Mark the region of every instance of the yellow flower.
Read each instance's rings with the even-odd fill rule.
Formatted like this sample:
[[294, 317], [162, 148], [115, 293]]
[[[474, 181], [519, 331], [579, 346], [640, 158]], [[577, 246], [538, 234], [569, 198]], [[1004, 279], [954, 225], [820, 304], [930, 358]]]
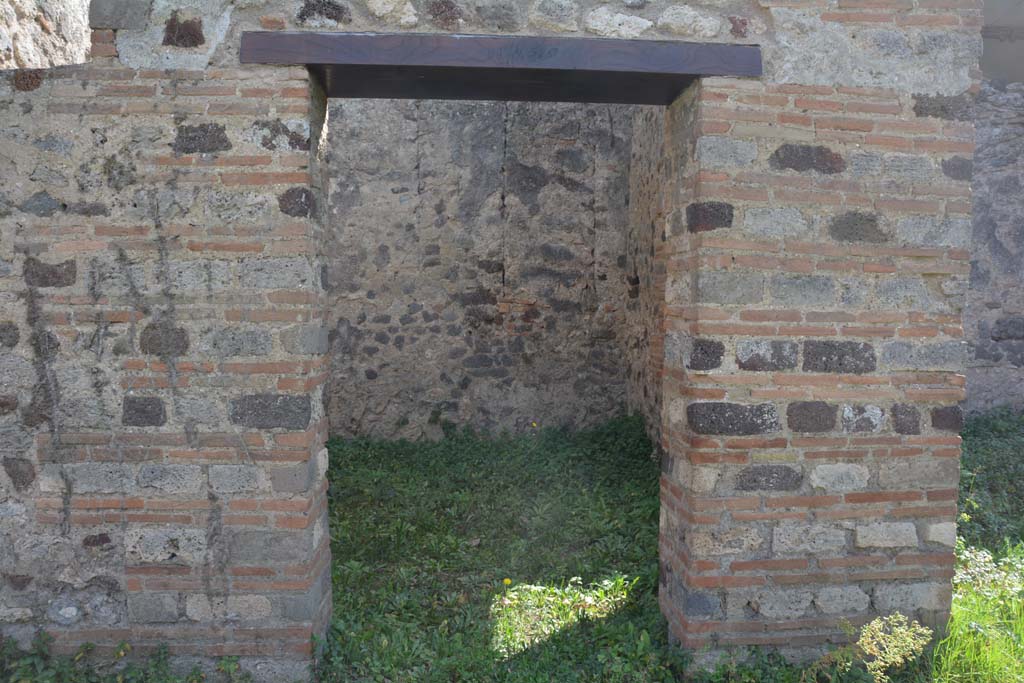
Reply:
[[507, 586], [511, 585], [512, 581], [510, 578], [505, 578], [503, 579], [503, 583], [506, 587]]

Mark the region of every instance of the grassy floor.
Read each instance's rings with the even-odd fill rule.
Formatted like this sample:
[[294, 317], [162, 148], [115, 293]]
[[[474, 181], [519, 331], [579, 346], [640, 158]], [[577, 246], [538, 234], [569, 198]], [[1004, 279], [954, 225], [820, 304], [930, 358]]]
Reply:
[[638, 421], [621, 419], [598, 431], [573, 437], [545, 431], [519, 438], [488, 440], [462, 433], [437, 443], [331, 442], [331, 527], [336, 564], [334, 573], [335, 621], [325, 644], [325, 657], [320, 676], [323, 681], [608, 681], [607, 673], [620, 668], [638, 681], [672, 680], [673, 658], [666, 656], [665, 629], [656, 604], [657, 561], [658, 467], [650, 459], [651, 448]]
[[[334, 557], [335, 622], [323, 644], [320, 681], [638, 682], [679, 680], [685, 674], [697, 683], [797, 683], [805, 673], [764, 652], [745, 664], [726, 664], [710, 674], [687, 671], [683, 654], [668, 645], [656, 600], [657, 563], [658, 469], [639, 421], [621, 418], [593, 432], [573, 436], [546, 431], [515, 438], [486, 439], [462, 432], [437, 443], [331, 442], [331, 523]], [[970, 422], [965, 433], [962, 533], [971, 545], [962, 548], [949, 638], [894, 678], [893, 682], [1024, 683], [1024, 547], [1007, 545], [1024, 537], [1024, 418], [998, 414]], [[834, 683], [871, 680], [856, 667], [844, 675], [817, 679]]]

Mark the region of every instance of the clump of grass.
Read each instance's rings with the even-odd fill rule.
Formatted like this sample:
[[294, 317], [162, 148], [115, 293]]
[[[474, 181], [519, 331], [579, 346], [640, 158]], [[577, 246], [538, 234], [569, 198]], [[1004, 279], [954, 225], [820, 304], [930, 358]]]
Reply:
[[45, 632], [38, 632], [28, 649], [22, 650], [13, 639], [0, 639], [0, 681], [7, 683], [251, 683], [252, 675], [239, 666], [238, 657], [224, 657], [219, 660], [210, 676], [196, 667], [184, 675], [175, 671], [166, 646], [143, 658], [131, 658], [132, 648], [128, 643], [121, 643], [108, 655], [100, 655], [91, 644], [82, 645], [72, 655], [59, 655], [52, 651], [54, 638]]
[[967, 547], [961, 543], [958, 549], [958, 565], [954, 580], [954, 603], [947, 636], [937, 647], [935, 655], [935, 682], [942, 683], [1024, 683], [1024, 544], [1006, 548], [999, 559], [987, 550]]

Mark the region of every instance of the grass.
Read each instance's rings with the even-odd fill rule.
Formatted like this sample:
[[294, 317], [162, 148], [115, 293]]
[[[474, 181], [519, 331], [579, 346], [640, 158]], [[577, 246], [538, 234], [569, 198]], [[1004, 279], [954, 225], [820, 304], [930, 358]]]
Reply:
[[[462, 431], [435, 443], [331, 441], [331, 525], [334, 557], [335, 622], [322, 646], [318, 675], [321, 681], [613, 682], [689, 680], [699, 683], [795, 683], [814, 675], [767, 652], [755, 652], [748, 661], [724, 662], [714, 672], [687, 671], [686, 656], [666, 643], [666, 628], [657, 606], [657, 466], [639, 420], [624, 418], [576, 436], [541, 429], [526, 436], [489, 438]], [[953, 614], [946, 639], [891, 677], [894, 683], [1024, 683], [1024, 544], [1024, 508], [1024, 417], [998, 413], [970, 421], [966, 426], [960, 548]], [[872, 680], [862, 666], [824, 668], [816, 680], [841, 683]]]
[[1024, 417], [1003, 410], [968, 420], [964, 432], [960, 504], [958, 563], [954, 584], [953, 608], [946, 639], [935, 649], [935, 680], [942, 683], [1024, 683]]
[[622, 418], [594, 431], [573, 436], [545, 430], [517, 438], [502, 437], [491, 440], [463, 431], [436, 443], [331, 441], [331, 526], [334, 567], [335, 621], [324, 643], [320, 677], [322, 681], [672, 681], [679, 665], [668, 653], [665, 630], [656, 602], [657, 567], [658, 467], [651, 459], [651, 447], [638, 420]]

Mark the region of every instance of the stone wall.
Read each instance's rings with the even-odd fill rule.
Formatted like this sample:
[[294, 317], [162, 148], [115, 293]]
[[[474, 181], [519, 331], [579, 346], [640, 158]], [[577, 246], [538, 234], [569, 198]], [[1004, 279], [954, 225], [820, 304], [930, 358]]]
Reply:
[[664, 300], [666, 273], [665, 242], [662, 238], [669, 184], [667, 174], [669, 156], [665, 144], [665, 122], [663, 112], [653, 108], [636, 112], [633, 123], [633, 144], [630, 174], [630, 216], [626, 245], [625, 276], [627, 284], [622, 345], [627, 367], [627, 397], [630, 408], [643, 416], [652, 440], [660, 445], [661, 419], [661, 378], [664, 354]]
[[[0, 136], [7, 166], [0, 178], [0, 446], [3, 450], [0, 509], [0, 621], [4, 635], [24, 638], [41, 625], [57, 633], [61, 647], [132, 640], [140, 651], [164, 641], [183, 659], [239, 654], [261, 681], [300, 677], [329, 613], [323, 395], [331, 331], [336, 382], [395, 378], [365, 347], [413, 345], [427, 358], [446, 344], [462, 356], [428, 364], [438, 381], [449, 368], [515, 370], [509, 395], [493, 397], [493, 374], [451, 395], [461, 378], [403, 412], [376, 405], [370, 412], [421, 431], [435, 410], [478, 420], [491, 399], [494, 425], [527, 403], [546, 410], [567, 391], [527, 366], [528, 356], [614, 398], [587, 400], [593, 414], [623, 397], [650, 416], [659, 404], [662, 451], [661, 601], [672, 635], [688, 647], [782, 644], [795, 656], [845, 638], [840, 625], [898, 609], [938, 624], [949, 607], [964, 363], [961, 316], [967, 277], [970, 186], [962, 172], [973, 151], [974, 128], [960, 114], [977, 83], [980, 13], [976, 0], [721, 0], [694, 7], [666, 2], [386, 0], [358, 1], [94, 0], [93, 60], [86, 66], [6, 74], [0, 80]], [[444, 115], [417, 116], [416, 105], [335, 105], [338, 146], [321, 144], [326, 103], [303, 68], [239, 65], [240, 31], [262, 28], [495, 32], [758, 42], [766, 59], [763, 79], [704, 79], [668, 110], [640, 114], [635, 144], [610, 108], [418, 105]], [[373, 165], [366, 129], [376, 115], [408, 145], [379, 139], [390, 170]], [[330, 411], [365, 429], [346, 396], [332, 389]], [[437, 270], [441, 280], [397, 289], [414, 269]], [[627, 158], [635, 169], [628, 215], [619, 167]], [[389, 287], [386, 309], [373, 299], [363, 277]], [[560, 338], [563, 318], [577, 320], [580, 334]], [[490, 144], [500, 117], [502, 150]], [[360, 247], [342, 255], [337, 240]], [[389, 213], [410, 219], [378, 224]]]
[[331, 342], [327, 411], [333, 434], [418, 437], [439, 435], [442, 420], [485, 428], [522, 430], [532, 425], [584, 427], [625, 411], [624, 382], [621, 350], [627, 284], [624, 272], [632, 111], [629, 107], [487, 102], [341, 101], [331, 104], [325, 167], [328, 179], [325, 256]]
[[0, 7], [0, 69], [36, 69], [85, 62], [90, 52], [89, 0], [6, 0]]
[[[973, 347], [968, 373], [967, 409], [973, 411], [984, 411], [1000, 406], [1024, 409], [1024, 83], [985, 81], [976, 101], [973, 114], [978, 144], [973, 166], [974, 211], [971, 280], [964, 325]], [[970, 178], [972, 167], [965, 159], [959, 172]]]

